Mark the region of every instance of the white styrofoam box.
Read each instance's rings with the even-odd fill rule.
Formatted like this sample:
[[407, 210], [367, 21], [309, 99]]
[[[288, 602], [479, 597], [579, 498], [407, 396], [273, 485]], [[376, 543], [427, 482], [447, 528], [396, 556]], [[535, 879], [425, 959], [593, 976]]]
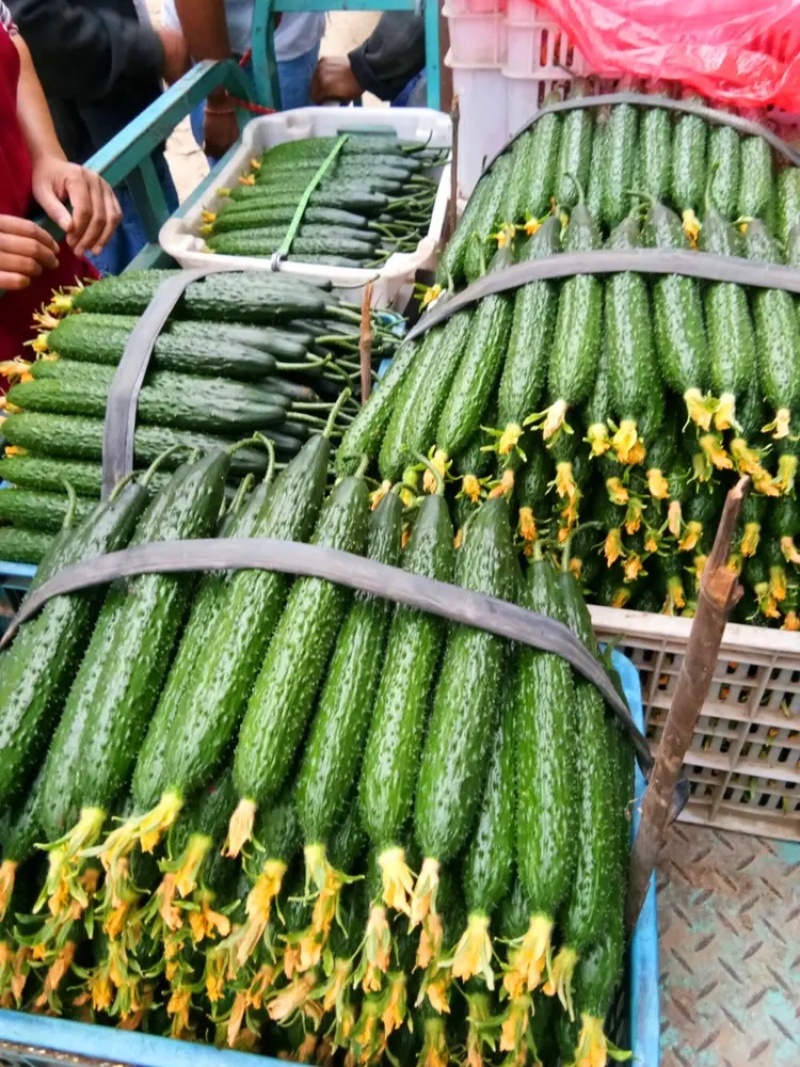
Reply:
[[528, 125], [535, 114], [539, 111], [548, 95], [555, 87], [564, 82], [564, 77], [557, 81], [547, 76], [543, 77], [533, 76], [521, 77], [513, 74], [506, 69], [503, 72], [507, 88], [507, 134], [509, 138], [514, 135], [524, 126]]
[[[421, 108], [371, 109], [319, 107], [298, 109], [257, 117], [246, 126], [237, 150], [217, 176], [216, 188], [233, 187], [241, 175], [250, 170], [250, 160], [276, 145], [287, 141], [337, 135], [348, 130], [367, 132], [395, 132], [402, 142], [426, 142], [430, 148], [450, 148], [452, 144], [452, 125], [449, 116], [434, 110]], [[403, 307], [412, 294], [416, 272], [434, 268], [437, 261], [447, 216], [450, 194], [450, 165], [432, 171], [439, 183], [428, 232], [420, 241], [413, 252], [393, 254], [379, 270], [324, 267], [296, 262], [278, 264], [279, 271], [312, 280], [327, 280], [353, 300], [359, 299], [368, 283], [373, 283], [372, 302], [374, 307]], [[169, 219], [160, 230], [159, 239], [162, 248], [186, 269], [206, 268], [210, 263], [224, 264], [232, 270], [273, 270], [270, 257], [226, 256], [204, 252], [204, 239], [200, 235], [203, 210], [216, 211], [225, 201], [212, 191], [208, 198], [191, 206], [185, 215]]]
[[448, 0], [449, 15], [478, 15], [501, 14], [505, 13], [507, 8], [507, 0]]
[[[588, 66], [582, 54], [574, 48], [568, 37], [553, 21], [540, 17], [534, 22], [515, 22], [509, 15], [506, 21], [506, 53], [505, 72], [516, 77], [563, 79], [588, 74]], [[531, 3], [531, 9], [537, 11]]]
[[449, 3], [444, 3], [443, 13], [448, 19], [450, 43], [450, 55], [454, 64], [473, 67], [502, 67], [506, 61], [507, 42], [505, 17], [502, 13], [490, 14], [455, 14]]
[[451, 62], [449, 52], [445, 62], [452, 68], [454, 93], [458, 96], [460, 113], [458, 141], [458, 191], [461, 198], [468, 198], [482, 173], [484, 162], [494, 156], [507, 141], [506, 96], [506, 82], [500, 69], [463, 67]]

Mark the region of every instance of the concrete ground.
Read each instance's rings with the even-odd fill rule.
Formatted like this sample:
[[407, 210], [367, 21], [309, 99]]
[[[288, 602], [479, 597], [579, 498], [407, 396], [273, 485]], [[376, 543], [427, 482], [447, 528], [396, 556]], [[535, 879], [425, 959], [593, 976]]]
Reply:
[[[181, 200], [185, 199], [208, 172], [208, 166], [204, 155], [192, 136], [187, 118], [176, 130], [167, 145], [167, 159]], [[327, 31], [322, 43], [322, 55], [344, 55], [368, 36], [378, 19], [378, 14], [373, 12], [331, 12], [328, 17]], [[161, 0], [146, 0], [154, 24], [158, 25], [161, 17]], [[366, 98], [365, 104], [378, 104], [377, 100]]]

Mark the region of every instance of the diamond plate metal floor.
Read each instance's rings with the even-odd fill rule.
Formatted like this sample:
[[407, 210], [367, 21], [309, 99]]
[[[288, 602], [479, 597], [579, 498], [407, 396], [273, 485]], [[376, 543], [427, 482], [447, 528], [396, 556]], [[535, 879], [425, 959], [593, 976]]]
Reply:
[[800, 1067], [800, 845], [680, 824], [671, 828], [657, 878], [661, 965], [661, 1067]]

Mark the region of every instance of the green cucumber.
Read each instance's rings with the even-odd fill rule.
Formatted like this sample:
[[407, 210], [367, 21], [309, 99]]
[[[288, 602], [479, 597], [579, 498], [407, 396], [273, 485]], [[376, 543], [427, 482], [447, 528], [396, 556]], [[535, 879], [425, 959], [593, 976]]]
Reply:
[[[579, 108], [566, 112], [561, 123], [561, 136], [555, 178], [554, 196], [560, 206], [570, 208], [578, 202], [579, 192], [575, 179], [585, 189], [588, 183], [592, 158], [593, 118], [591, 108]], [[577, 79], [571, 83], [568, 99], [578, 99], [591, 95], [592, 90], [588, 81], [584, 79]]]
[[741, 177], [735, 217], [772, 219], [774, 206], [774, 193], [776, 182], [773, 165], [772, 147], [760, 135], [741, 138]]
[[[646, 280], [639, 273], [625, 272], [609, 276], [605, 286], [605, 315], [610, 413], [617, 420], [618, 429], [612, 441], [618, 457], [624, 463], [631, 462], [637, 439], [641, 434], [640, 419], [648, 408], [653, 390], [658, 388], [655, 352], [651, 322], [650, 300]], [[639, 238], [638, 214], [632, 213], [613, 232], [608, 243], [609, 248], [636, 248]]]
[[[296, 212], [296, 206], [280, 206], [272, 209], [266, 201], [263, 205], [256, 206], [254, 202], [246, 200], [242, 202], [232, 202], [227, 208], [223, 208], [210, 222], [212, 232], [223, 232], [228, 228], [241, 228], [241, 215], [253, 215], [255, 219], [247, 225], [271, 226], [281, 224], [287, 227], [293, 219]], [[303, 215], [303, 224], [308, 225], [327, 225], [342, 226], [358, 229], [364, 229], [368, 226], [365, 216], [349, 211], [343, 211], [327, 208], [307, 208]]]
[[603, 185], [602, 216], [605, 223], [611, 227], [618, 225], [630, 211], [630, 190], [633, 183], [637, 152], [639, 113], [636, 106], [628, 104], [619, 104], [612, 107], [605, 133], [606, 142], [605, 153], [605, 177]]
[[45, 492], [56, 492], [63, 487], [65, 480], [69, 483], [78, 495], [95, 498], [100, 498], [102, 483], [102, 467], [98, 464], [53, 459], [43, 456], [20, 454], [14, 454], [0, 459], [0, 478], [20, 487]]
[[[292, 589], [274, 633], [253, 690], [239, 732], [234, 763], [234, 777], [240, 802], [231, 822], [228, 851], [235, 856], [250, 836], [254, 810], [274, 799], [284, 783], [292, 765], [350, 597], [346, 588], [320, 578], [299, 578]], [[366, 541], [370, 497], [362, 477], [351, 477], [339, 482], [325, 506], [312, 539], [313, 544], [358, 553]]]
[[0, 526], [0, 560], [5, 562], [38, 565], [47, 553], [52, 541], [52, 535], [43, 533], [37, 530], [20, 527], [8, 527]]
[[[415, 836], [424, 856], [412, 903], [412, 923], [425, 917], [427, 906], [436, 911], [436, 892], [440, 866], [454, 858], [464, 845], [475, 821], [486, 772], [485, 758], [498, 718], [498, 694], [506, 663], [506, 642], [480, 629], [458, 626], [452, 630], [446, 645], [421, 758], [414, 813]], [[508, 502], [501, 496], [485, 502], [470, 521], [456, 559], [456, 582], [465, 588], [507, 600], [514, 594], [518, 572], [510, 530]]]
[[[284, 235], [273, 230], [254, 230], [228, 232], [209, 237], [206, 242], [208, 249], [220, 255], [239, 256], [271, 256], [278, 251]], [[312, 255], [332, 255], [368, 261], [374, 258], [375, 250], [371, 242], [332, 234], [328, 236], [326, 227], [317, 236], [305, 235], [297, 237], [291, 243], [290, 250], [295, 256]]]
[[[752, 297], [753, 303], [758, 376], [762, 395], [774, 413], [774, 418], [762, 428], [776, 439], [784, 438], [797, 431], [793, 421], [800, 408], [800, 328], [792, 297], [788, 292], [777, 289], [756, 289]], [[746, 257], [761, 259], [765, 242], [761, 225], [750, 223], [744, 240]]]
[[[80, 808], [81, 818], [62, 846], [63, 864], [100, 832], [110, 804], [117, 798], [128, 777], [169, 665], [172, 649], [188, 606], [192, 580], [188, 575], [141, 575], [109, 589], [84, 657], [65, 702], [63, 713], [48, 752], [42, 804], [42, 823], [52, 840], [71, 826]], [[131, 544], [208, 536], [218, 518], [230, 456], [219, 452], [180, 469], [153, 501], [137, 525]]]
[[[657, 354], [662, 377], [672, 390], [684, 398], [693, 420], [708, 430], [711, 415], [703, 395], [710, 381], [710, 361], [699, 289], [695, 280], [686, 276], [668, 275], [653, 281], [654, 334]], [[678, 217], [662, 204], [655, 202], [649, 208], [642, 231], [642, 242], [646, 247], [688, 248], [688, 240]]]
[[379, 462], [380, 474], [384, 479], [396, 480], [407, 465], [415, 462], [419, 453], [427, 454], [435, 442], [439, 420], [458, 379], [459, 367], [467, 355], [477, 315], [469, 309], [455, 314], [444, 324], [431, 330], [432, 335], [420, 354], [399, 395], [381, 447]]
[[672, 205], [682, 214], [688, 211], [697, 212], [702, 206], [706, 185], [707, 169], [706, 156], [708, 133], [705, 120], [698, 115], [687, 113], [679, 115], [674, 128], [672, 151], [673, 164], [672, 177]]
[[[3, 434], [14, 446], [35, 451], [42, 450], [54, 457], [100, 462], [103, 452], [103, 420], [50, 414], [26, 412], [9, 416], [2, 424]], [[156, 426], [141, 426], [136, 428], [134, 444], [134, 460], [139, 467], [152, 463], [166, 451], [178, 445], [204, 453], [209, 453], [227, 446], [230, 441], [220, 437]], [[264, 473], [267, 466], [267, 456], [263, 449], [248, 448], [237, 451], [231, 458], [231, 474]], [[167, 469], [178, 467], [186, 454], [177, 452], [164, 458], [163, 467]]]
[[673, 149], [672, 140], [672, 120], [669, 112], [662, 108], [653, 107], [643, 110], [641, 117], [638, 154], [641, 170], [636, 186], [658, 200], [666, 200], [670, 195], [672, 184]]
[[746, 258], [765, 263], [783, 263], [782, 251], [778, 243], [769, 231], [763, 220], [757, 219], [748, 222], [742, 244]]
[[482, 175], [470, 197], [466, 207], [453, 235], [448, 242], [440, 258], [436, 273], [436, 282], [444, 288], [459, 287], [464, 280], [465, 258], [478, 224], [485, 218], [491, 204], [497, 201], [495, 186], [501, 183], [496, 167], [491, 171]]
[[625, 936], [623, 916], [623, 895], [621, 894], [610, 911], [610, 917], [604, 929], [598, 931], [596, 941], [578, 965], [575, 978], [575, 1006], [581, 1021], [581, 1027], [574, 1053], [575, 1063], [602, 1062], [602, 1058], [607, 1058], [610, 1044], [603, 1030], [606, 1017], [610, 1010], [621, 978], [625, 951]]
[[[508, 152], [495, 161], [489, 176], [490, 188], [483, 210], [474, 220], [470, 217], [470, 232], [464, 256], [463, 270], [466, 282], [473, 282], [485, 272], [494, 250], [493, 234], [506, 221], [502, 216], [503, 210], [507, 202], [507, 191], [513, 168], [512, 154]], [[468, 220], [466, 210], [460, 225], [464, 226]]]
[[[402, 834], [412, 808], [422, 744], [434, 676], [446, 627], [442, 619], [424, 612], [401, 606], [397, 607], [388, 636], [382, 672], [374, 704], [359, 785], [359, 805], [365, 829], [379, 854], [386, 902], [391, 905], [404, 903], [414, 881], [405, 863]], [[453, 530], [445, 498], [437, 494], [425, 498], [417, 516], [411, 538], [403, 559], [403, 570], [444, 581], [452, 580]]]
[[[549, 406], [542, 418], [544, 439], [552, 437], [563, 428], [568, 410], [586, 400], [592, 388], [601, 339], [603, 290], [600, 281], [590, 273], [568, 278], [561, 286], [554, 334], [549, 356], [547, 373]], [[583, 200], [582, 188], [578, 187], [578, 200], [571, 214], [564, 241], [564, 252], [593, 250], [600, 246], [600, 233]]]
[[[57, 533], [61, 528], [71, 504], [63, 492], [44, 492], [15, 488], [0, 489], [0, 523], [6, 522], [16, 526], [28, 527], [50, 533]], [[91, 504], [85, 500], [80, 500], [74, 505], [78, 519], [86, 517], [91, 509]]]
[[486, 780], [476, 827], [463, 864], [463, 884], [469, 915], [466, 929], [455, 950], [452, 967], [454, 977], [463, 982], [480, 973], [490, 989], [494, 986], [491, 947], [488, 931], [491, 918], [507, 895], [511, 885], [514, 863], [515, 755], [513, 728], [514, 712], [507, 695], [510, 687], [506, 684], [499, 724], [494, 737]]
[[421, 357], [430, 339], [430, 333], [420, 342], [407, 342], [402, 345], [393, 359], [387, 372], [380, 380], [371, 396], [345, 432], [336, 454], [337, 471], [341, 474], [350, 473], [356, 468], [363, 455], [373, 459], [377, 457], [386, 428], [393, 415], [393, 409], [401, 396], [411, 369]]
[[776, 220], [777, 235], [784, 247], [788, 242], [788, 237], [793, 228], [800, 223], [800, 168], [793, 166], [787, 166], [778, 174], [777, 185]]
[[[513, 316], [498, 389], [498, 422], [501, 429], [507, 429], [511, 424], [521, 425], [525, 417], [535, 410], [544, 392], [549, 339], [554, 326], [558, 299], [555, 286], [546, 280], [527, 284], [516, 291], [513, 300]], [[560, 251], [560, 219], [555, 215], [551, 215], [529, 241], [524, 250], [522, 257], [525, 261], [548, 257]]]
[[466, 345], [441, 413], [436, 430], [436, 445], [448, 456], [453, 456], [464, 448], [479, 427], [494, 391], [502, 366], [512, 321], [513, 307], [511, 298], [503, 294], [495, 294], [484, 298], [471, 316]]
[[[229, 433], [279, 426], [284, 421], [288, 402], [284, 398], [261, 391], [257, 386], [215, 378], [201, 378], [158, 371], [140, 390], [137, 407], [138, 418], [144, 424], [177, 429]], [[62, 377], [44, 378], [14, 385], [8, 393], [9, 401], [18, 407], [34, 413], [74, 415], [101, 418], [105, 415], [109, 386], [101, 380], [83, 380], [66, 373]]]
[[607, 149], [607, 132], [611, 109], [608, 105], [602, 105], [595, 110], [595, 126], [592, 144], [592, 151], [591, 164], [586, 194], [586, 204], [590, 213], [600, 226], [605, 226], [605, 221], [603, 213], [603, 199], [605, 180]]
[[562, 116], [556, 113], [548, 113], [538, 118], [532, 129], [519, 140], [526, 138], [520, 176], [514, 176], [516, 191], [514, 214], [506, 221], [517, 221], [529, 218], [538, 218], [548, 210], [554, 191], [554, 178], [558, 163]]
[[[530, 923], [519, 954], [529, 961], [523, 976], [530, 991], [539, 985], [548, 960], [555, 918], [569, 897], [577, 860], [576, 820], [576, 700], [572, 672], [567, 662], [556, 655], [526, 647], [517, 649], [513, 702], [518, 714], [514, 725], [517, 762], [517, 872], [530, 904]], [[561, 622], [567, 618], [555, 571], [548, 561], [539, 557], [532, 563], [523, 605]]]
[[[36, 617], [22, 627], [8, 650], [0, 656], [0, 805], [25, 781], [30, 768], [42, 753], [88, 641], [98, 599], [96, 589], [51, 599]], [[124, 548], [147, 498], [145, 489], [131, 482], [124, 486], [106, 502], [99, 504], [73, 532], [61, 553], [60, 564], [65, 566]]]
[[[389, 198], [383, 194], [369, 192], [362, 188], [358, 191], [344, 191], [334, 187], [327, 189], [315, 189], [309, 200], [309, 208], [319, 208], [358, 213], [371, 218], [381, 215], [387, 208], [390, 202]], [[230, 191], [231, 204], [263, 202], [264, 207], [271, 210], [277, 210], [288, 207], [294, 211], [299, 204], [300, 194], [286, 193], [278, 194], [273, 190], [257, 185], [240, 185]]]
[[[338, 635], [298, 774], [297, 805], [305, 842], [307, 869], [313, 871], [336, 824], [342, 820], [345, 806], [358, 776], [365, 737], [382, 667], [382, 657], [390, 612], [389, 602], [366, 594], [357, 594]], [[397, 493], [389, 493], [380, 503], [371, 520], [367, 557], [383, 564], [396, 565], [400, 554], [402, 506]]]
[[741, 141], [739, 133], [730, 126], [722, 124], [711, 128], [708, 138], [708, 153], [707, 166], [709, 172], [716, 171], [710, 193], [713, 204], [724, 218], [733, 221], [737, 216], [741, 178]]

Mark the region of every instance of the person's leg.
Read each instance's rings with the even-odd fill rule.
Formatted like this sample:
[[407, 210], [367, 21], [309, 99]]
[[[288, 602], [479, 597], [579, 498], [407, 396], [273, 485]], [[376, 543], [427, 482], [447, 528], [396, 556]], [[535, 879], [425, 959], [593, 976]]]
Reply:
[[282, 111], [311, 106], [310, 90], [311, 83], [319, 58], [320, 47], [318, 43], [313, 49], [292, 60], [278, 62], [278, 75], [281, 97]]
[[411, 79], [391, 102], [391, 107], [426, 107], [427, 84], [425, 71], [423, 70]]

